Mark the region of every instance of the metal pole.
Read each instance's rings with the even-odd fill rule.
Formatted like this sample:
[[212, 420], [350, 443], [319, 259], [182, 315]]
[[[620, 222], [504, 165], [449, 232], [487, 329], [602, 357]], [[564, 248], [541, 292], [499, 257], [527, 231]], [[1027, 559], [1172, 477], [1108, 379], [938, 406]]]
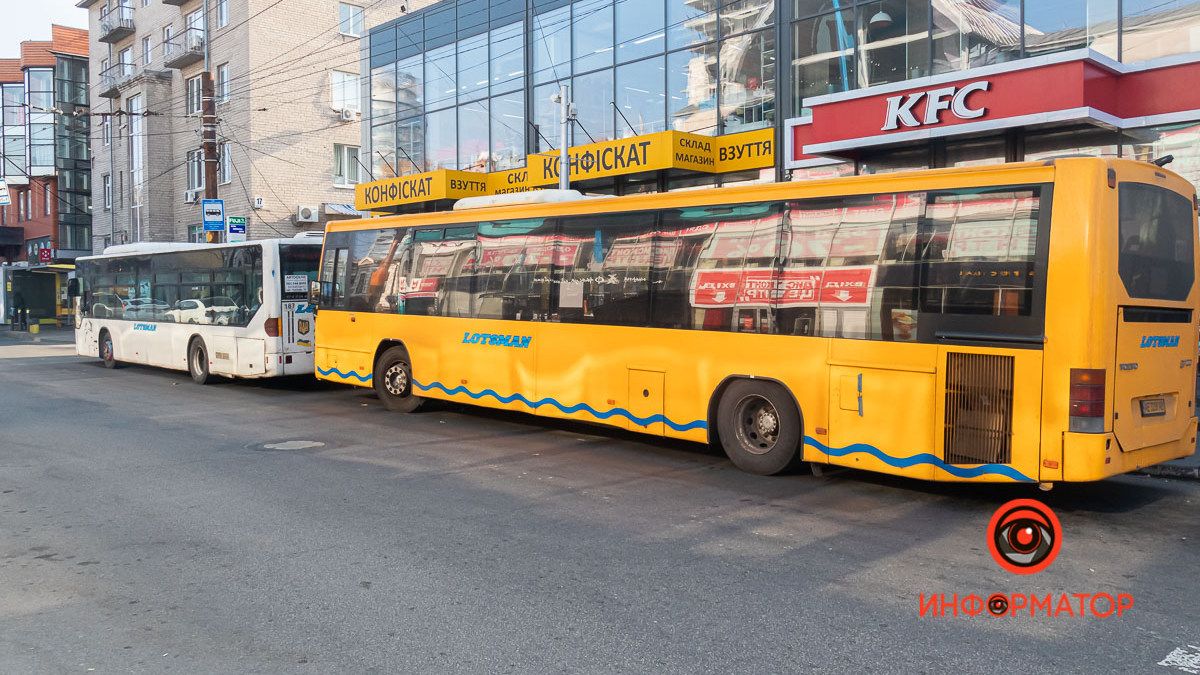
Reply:
[[570, 189], [570, 172], [569, 137], [571, 116], [570, 111], [571, 106], [569, 92], [569, 85], [564, 83], [560, 87], [559, 97], [561, 122], [560, 135], [560, 151], [559, 184], [560, 189], [565, 190]]

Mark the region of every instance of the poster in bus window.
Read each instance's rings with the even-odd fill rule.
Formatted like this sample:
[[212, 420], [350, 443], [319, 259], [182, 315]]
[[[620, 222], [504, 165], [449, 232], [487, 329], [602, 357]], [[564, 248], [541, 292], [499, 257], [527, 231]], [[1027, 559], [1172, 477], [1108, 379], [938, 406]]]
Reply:
[[918, 319], [917, 310], [913, 309], [892, 308], [890, 312], [891, 316], [892, 338], [895, 341], [916, 341], [917, 337], [917, 329]]
[[693, 278], [691, 296], [692, 306], [707, 308], [732, 307], [771, 307], [862, 306], [868, 304], [875, 277], [875, 266], [853, 266], [827, 269], [815, 268], [794, 268], [778, 271], [770, 268], [758, 269], [711, 269], [697, 270]]
[[659, 269], [670, 268], [674, 263], [683, 244], [680, 240], [655, 241], [648, 239], [638, 240], [632, 239], [617, 239], [605, 258], [605, 267], [627, 267], [638, 268], [651, 267]]

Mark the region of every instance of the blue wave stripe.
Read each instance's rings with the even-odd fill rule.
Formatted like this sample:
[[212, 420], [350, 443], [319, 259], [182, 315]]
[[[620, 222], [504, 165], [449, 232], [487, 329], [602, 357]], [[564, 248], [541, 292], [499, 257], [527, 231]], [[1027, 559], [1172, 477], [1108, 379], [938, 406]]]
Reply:
[[349, 373], [344, 373], [335, 367], [327, 369], [322, 369], [318, 365], [317, 370], [323, 376], [335, 375], [343, 379], [349, 379], [353, 378], [365, 383], [373, 379], [373, 374], [361, 375], [352, 369]]
[[673, 421], [660, 413], [646, 417], [639, 417], [622, 408], [615, 408], [605, 411], [598, 410], [585, 403], [566, 406], [550, 396], [534, 401], [519, 393], [515, 393], [507, 396], [501, 395], [489, 388], [477, 393], [460, 386], [451, 389], [436, 381], [426, 384], [414, 380], [413, 384], [422, 391], [437, 389], [448, 395], [464, 394], [475, 400], [489, 397], [506, 404], [518, 401], [535, 410], [543, 405], [550, 405], [567, 414], [585, 411], [598, 419], [606, 420], [617, 415], [644, 426], [660, 422], [679, 432], [695, 429], [707, 429], [707, 421], [697, 420], [681, 424]]
[[958, 478], [974, 478], [990, 474], [1006, 476], [1016, 481], [1036, 482], [1010, 466], [999, 464], [986, 464], [975, 467], [963, 467], [946, 464], [943, 460], [929, 453], [925, 453], [903, 458], [893, 457], [870, 445], [859, 443], [846, 446], [842, 448], [832, 448], [809, 436], [805, 436], [805, 443], [811, 445], [825, 454], [836, 457], [841, 457], [856, 453], [868, 454], [893, 467], [900, 468], [908, 468], [923, 464], [932, 465]]

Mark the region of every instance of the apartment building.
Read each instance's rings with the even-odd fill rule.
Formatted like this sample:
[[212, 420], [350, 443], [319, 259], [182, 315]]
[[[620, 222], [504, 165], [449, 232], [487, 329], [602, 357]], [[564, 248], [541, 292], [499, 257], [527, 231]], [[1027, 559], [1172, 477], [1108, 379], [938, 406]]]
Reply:
[[355, 184], [364, 177], [359, 139], [362, 98], [359, 78], [363, 36], [374, 15], [394, 16], [411, 4], [401, 0], [79, 0], [77, 5], [90, 10], [94, 171], [94, 247], [141, 241], [203, 241], [200, 201], [204, 194], [201, 142], [201, 75], [207, 68], [214, 78], [220, 155], [217, 195], [226, 202], [226, 215], [246, 217], [249, 239], [294, 235], [299, 231], [321, 229], [327, 220], [358, 216], [352, 205]]

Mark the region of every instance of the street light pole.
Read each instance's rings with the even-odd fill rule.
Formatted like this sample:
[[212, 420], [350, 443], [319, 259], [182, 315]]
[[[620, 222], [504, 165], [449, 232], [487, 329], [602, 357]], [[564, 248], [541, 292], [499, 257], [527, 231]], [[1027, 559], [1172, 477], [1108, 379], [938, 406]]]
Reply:
[[573, 119], [572, 108], [569, 91], [569, 84], [560, 84], [560, 91], [557, 96], [560, 107], [560, 155], [559, 178], [559, 188], [563, 190], [570, 190], [570, 169], [569, 142], [570, 124]]

